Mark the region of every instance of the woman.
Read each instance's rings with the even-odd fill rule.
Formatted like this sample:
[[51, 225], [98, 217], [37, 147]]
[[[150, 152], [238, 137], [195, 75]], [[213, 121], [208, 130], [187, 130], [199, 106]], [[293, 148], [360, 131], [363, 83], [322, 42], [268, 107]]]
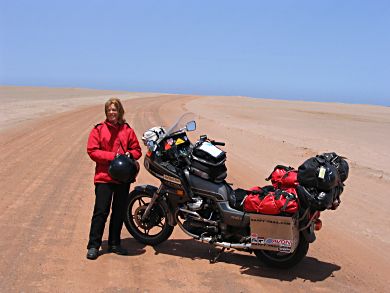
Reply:
[[98, 252], [102, 242], [102, 238], [106, 221], [110, 211], [111, 201], [112, 203], [112, 209], [109, 228], [108, 247], [108, 251], [121, 255], [126, 255], [127, 251], [120, 246], [120, 235], [123, 223], [125, 212], [125, 205], [131, 183], [121, 183], [111, 178], [108, 172], [110, 163], [118, 154], [125, 154], [136, 160], [141, 157], [141, 149], [137, 138], [132, 128], [126, 122], [124, 118], [124, 109], [120, 100], [116, 98], [111, 98], [105, 104], [105, 108], [106, 120], [96, 125], [92, 130], [89, 136], [87, 147], [87, 152], [91, 159], [96, 162], [94, 181], [95, 185], [95, 204], [91, 223], [88, 246], [87, 259], [96, 259], [98, 256]]

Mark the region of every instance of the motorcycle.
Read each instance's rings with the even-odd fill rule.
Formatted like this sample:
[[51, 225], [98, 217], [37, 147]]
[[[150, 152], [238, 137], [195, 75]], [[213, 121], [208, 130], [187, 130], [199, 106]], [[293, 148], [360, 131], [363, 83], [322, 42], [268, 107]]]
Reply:
[[[211, 261], [215, 262], [220, 254], [226, 249], [232, 248], [253, 253], [263, 262], [267, 265], [280, 268], [289, 268], [297, 264], [306, 256], [309, 246], [315, 239], [315, 231], [320, 223], [320, 212], [312, 212], [308, 207], [300, 206], [299, 211], [293, 215], [286, 216], [262, 215], [244, 212], [242, 208], [242, 198], [238, 198], [237, 193], [226, 180], [225, 153], [217, 146], [224, 146], [224, 142], [216, 142], [203, 135], [196, 143], [191, 143], [186, 133], [196, 129], [196, 123], [188, 114], [184, 114], [167, 130], [160, 127], [152, 128], [147, 138], [144, 134], [143, 140], [148, 149], [144, 162], [146, 170], [161, 181], [160, 186], [144, 185], [136, 186], [129, 195], [126, 207], [125, 225], [130, 234], [138, 241], [144, 244], [153, 246], [162, 243], [170, 237], [176, 224], [182, 231], [194, 239], [215, 246], [222, 247], [220, 253]], [[279, 228], [281, 223], [288, 227], [291, 239], [287, 240], [280, 240], [280, 235], [273, 235]], [[264, 229], [268, 230], [269, 235], [265, 238], [260, 236]], [[207, 154], [202, 158], [198, 158], [201, 152]], [[202, 164], [208, 168], [200, 168], [198, 164]]]

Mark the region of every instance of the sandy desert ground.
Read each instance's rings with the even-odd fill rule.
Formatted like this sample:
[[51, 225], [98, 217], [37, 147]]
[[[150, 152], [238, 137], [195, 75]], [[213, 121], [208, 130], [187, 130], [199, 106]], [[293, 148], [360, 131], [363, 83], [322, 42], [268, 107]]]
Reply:
[[[285, 292], [289, 290], [296, 292], [389, 292], [390, 250], [389, 190], [390, 186], [390, 108], [377, 106], [281, 101], [240, 97], [225, 97], [170, 95], [100, 91], [79, 89], [59, 89], [1, 86], [0, 91], [0, 191], [0, 252], [0, 292], [7, 292], [224, 292]], [[265, 184], [264, 180], [276, 164], [285, 164], [297, 167], [308, 157], [324, 151], [334, 151], [349, 158], [351, 170], [339, 210], [322, 212], [323, 228], [317, 235], [317, 241], [311, 245], [307, 256], [297, 267], [286, 271], [267, 268], [252, 255], [231, 250], [223, 254], [217, 263], [209, 265], [209, 246], [191, 240], [177, 228], [169, 240], [157, 247], [148, 247], [136, 242], [124, 228], [122, 232], [123, 244], [130, 252], [129, 257], [104, 253], [94, 262], [85, 258], [90, 219], [94, 202], [93, 179], [94, 164], [86, 154], [86, 141], [92, 126], [104, 119], [103, 102], [112, 95], [122, 97], [127, 112], [126, 117], [140, 138], [147, 128], [158, 125], [169, 126], [182, 112], [191, 111], [196, 114], [198, 128], [193, 137], [205, 134], [219, 141], [225, 141], [228, 158], [228, 181], [242, 188]], [[157, 180], [142, 170], [136, 184], [157, 184]], [[108, 244], [103, 241], [103, 253]]]

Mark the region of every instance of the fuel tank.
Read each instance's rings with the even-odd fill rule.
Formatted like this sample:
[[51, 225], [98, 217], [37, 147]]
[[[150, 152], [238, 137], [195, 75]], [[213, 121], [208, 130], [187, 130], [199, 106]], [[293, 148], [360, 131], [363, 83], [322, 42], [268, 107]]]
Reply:
[[234, 193], [230, 185], [225, 182], [219, 183], [212, 182], [199, 177], [192, 174], [187, 170], [184, 171], [187, 180], [194, 194], [198, 194], [202, 196], [211, 197], [217, 200], [222, 201], [229, 201], [234, 200]]

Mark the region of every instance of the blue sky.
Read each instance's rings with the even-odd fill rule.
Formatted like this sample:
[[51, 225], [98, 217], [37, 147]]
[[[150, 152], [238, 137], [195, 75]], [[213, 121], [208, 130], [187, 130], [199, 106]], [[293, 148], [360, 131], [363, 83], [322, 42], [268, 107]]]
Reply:
[[161, 1], [72, 1], [37, 1], [0, 0], [0, 85], [28, 85], [62, 87], [86, 87], [90, 88], [214, 95], [239, 95], [268, 98], [390, 105], [390, 1], [335, 1], [331, 0], [241, 1], [193, 0]]

